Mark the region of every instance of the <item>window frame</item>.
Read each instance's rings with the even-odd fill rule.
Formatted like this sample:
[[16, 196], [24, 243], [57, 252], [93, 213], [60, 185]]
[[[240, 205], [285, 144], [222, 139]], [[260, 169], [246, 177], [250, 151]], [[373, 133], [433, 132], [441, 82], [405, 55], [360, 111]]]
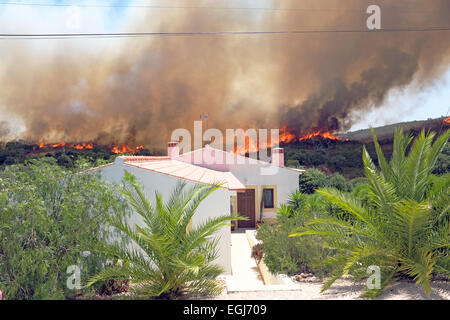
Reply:
[[[271, 212], [276, 211], [277, 205], [277, 187], [273, 185], [265, 185], [263, 186], [262, 187], [262, 206], [263, 212]], [[273, 207], [266, 207], [265, 198], [265, 190], [271, 190], [272, 192], [272, 201]]]

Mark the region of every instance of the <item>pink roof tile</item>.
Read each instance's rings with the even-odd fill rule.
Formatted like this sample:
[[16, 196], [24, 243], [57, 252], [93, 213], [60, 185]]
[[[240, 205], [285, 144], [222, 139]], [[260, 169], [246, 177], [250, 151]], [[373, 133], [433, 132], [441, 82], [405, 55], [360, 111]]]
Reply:
[[132, 166], [164, 174], [194, 182], [208, 184], [221, 183], [223, 187], [232, 190], [244, 190], [245, 186], [230, 172], [224, 172], [202, 167], [189, 163], [183, 162], [165, 157], [121, 157], [125, 165]]

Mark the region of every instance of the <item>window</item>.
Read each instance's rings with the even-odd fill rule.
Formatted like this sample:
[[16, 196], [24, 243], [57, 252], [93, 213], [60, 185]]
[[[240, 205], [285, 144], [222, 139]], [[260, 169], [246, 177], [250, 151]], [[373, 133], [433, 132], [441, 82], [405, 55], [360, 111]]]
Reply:
[[263, 190], [263, 196], [264, 208], [274, 208], [274, 189], [270, 188], [266, 188], [264, 189]]

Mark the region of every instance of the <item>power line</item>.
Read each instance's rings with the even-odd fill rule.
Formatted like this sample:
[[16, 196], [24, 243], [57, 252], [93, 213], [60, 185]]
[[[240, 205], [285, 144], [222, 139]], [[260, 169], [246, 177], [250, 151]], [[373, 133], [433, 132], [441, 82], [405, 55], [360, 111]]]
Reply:
[[[365, 12], [366, 8], [356, 9], [323, 8], [293, 8], [271, 7], [227, 7], [205, 6], [168, 6], [162, 5], [140, 4], [131, 4], [127, 5], [115, 4], [78, 4], [56, 3], [51, 4], [49, 3], [44, 3], [28, 2], [30, 3], [7, 1], [9, 2], [0, 2], [0, 5], [30, 6], [53, 7], [68, 7], [75, 6], [79, 7], [102, 8], [137, 8], [160, 9], [181, 9], [204, 10], [239, 10], [274, 11], [294, 11], [317, 12], [359, 12], [357, 13]], [[391, 8], [388, 10], [393, 11], [409, 13], [435, 13], [435, 10], [424, 11], [416, 10], [406, 10], [398, 8]]]
[[302, 34], [325, 33], [381, 33], [404, 32], [427, 32], [450, 31], [450, 27], [430, 27], [428, 28], [408, 28], [386, 29], [373, 30], [363, 29], [348, 29], [308, 30], [296, 30], [274, 31], [223, 31], [201, 32], [135, 32], [113, 33], [58, 33], [36, 34], [10, 34], [0, 33], [0, 39], [54, 39], [77, 38], [110, 38], [133, 37], [162, 36], [216, 36], [239, 35], [285, 35]]

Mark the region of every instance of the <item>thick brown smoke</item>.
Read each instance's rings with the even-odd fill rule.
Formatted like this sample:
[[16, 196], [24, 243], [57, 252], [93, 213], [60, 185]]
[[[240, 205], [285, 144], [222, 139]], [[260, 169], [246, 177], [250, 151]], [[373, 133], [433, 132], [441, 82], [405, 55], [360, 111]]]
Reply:
[[[171, 131], [177, 128], [193, 129], [193, 122], [204, 112], [209, 112], [209, 126], [219, 128], [278, 127], [287, 124], [291, 130], [303, 133], [316, 128], [335, 130], [348, 129], [357, 118], [355, 111], [364, 111], [381, 105], [389, 90], [406, 86], [414, 80], [425, 87], [446, 70], [450, 63], [449, 31], [440, 32], [334, 33], [286, 35], [246, 35], [161, 37], [106, 39], [20, 40], [1, 40], [0, 103], [9, 113], [22, 119], [26, 128], [23, 138], [35, 141], [96, 141], [101, 144], [113, 142], [159, 146], [169, 139]], [[450, 0], [418, 1], [310, 0], [294, 1], [274, 1], [260, 5], [275, 7], [281, 10], [226, 10], [184, 9], [160, 11], [150, 10], [136, 15], [125, 31], [275, 31], [309, 29], [366, 29], [366, 9], [371, 4], [378, 4], [382, 8], [382, 28], [401, 28], [449, 26]], [[227, 6], [227, 1], [196, 1], [194, 6]]]

